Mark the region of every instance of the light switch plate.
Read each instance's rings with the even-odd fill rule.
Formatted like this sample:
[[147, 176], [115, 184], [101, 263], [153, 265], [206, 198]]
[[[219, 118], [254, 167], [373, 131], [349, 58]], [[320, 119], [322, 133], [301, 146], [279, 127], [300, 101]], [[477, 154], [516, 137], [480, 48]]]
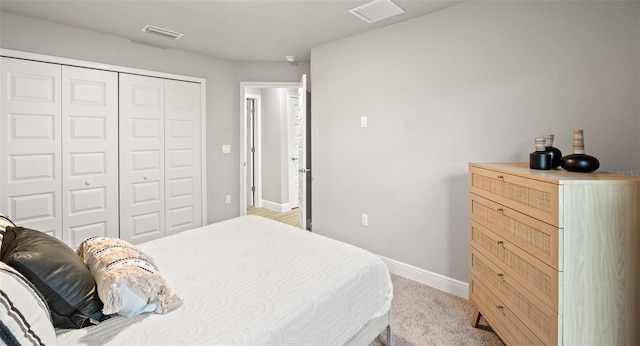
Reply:
[[222, 148], [222, 153], [227, 154], [225, 153], [230, 153], [231, 151], [231, 146], [229, 145], [223, 145]]

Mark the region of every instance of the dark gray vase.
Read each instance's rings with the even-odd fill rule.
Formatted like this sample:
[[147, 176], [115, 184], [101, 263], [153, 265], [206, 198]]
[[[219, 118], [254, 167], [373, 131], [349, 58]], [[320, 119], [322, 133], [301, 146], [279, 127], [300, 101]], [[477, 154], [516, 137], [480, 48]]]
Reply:
[[551, 168], [557, 168], [561, 166], [562, 154], [562, 153], [558, 148], [554, 147], [553, 148], [554, 135], [545, 135], [545, 150], [551, 157]]
[[600, 165], [598, 159], [592, 156], [584, 154], [572, 154], [563, 157], [561, 161], [561, 167], [569, 171], [585, 173], [589, 173], [598, 169]]
[[561, 165], [565, 170], [574, 172], [589, 173], [598, 169], [600, 165], [598, 160], [595, 157], [585, 154], [584, 149], [584, 141], [583, 130], [574, 130], [573, 143], [573, 154], [562, 157], [561, 161]]

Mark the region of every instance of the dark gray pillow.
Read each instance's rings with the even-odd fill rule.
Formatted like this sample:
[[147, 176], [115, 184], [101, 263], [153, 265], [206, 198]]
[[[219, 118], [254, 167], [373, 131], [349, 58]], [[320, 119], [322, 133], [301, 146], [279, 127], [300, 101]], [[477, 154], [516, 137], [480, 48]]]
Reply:
[[0, 253], [1, 260], [18, 271], [30, 281], [45, 298], [50, 309], [54, 327], [58, 328], [73, 329], [81, 328], [92, 325], [109, 317], [101, 313], [103, 305], [98, 295], [95, 282], [88, 268], [76, 253], [69, 247], [59, 240], [45, 233], [27, 228], [8, 226], [5, 233]]

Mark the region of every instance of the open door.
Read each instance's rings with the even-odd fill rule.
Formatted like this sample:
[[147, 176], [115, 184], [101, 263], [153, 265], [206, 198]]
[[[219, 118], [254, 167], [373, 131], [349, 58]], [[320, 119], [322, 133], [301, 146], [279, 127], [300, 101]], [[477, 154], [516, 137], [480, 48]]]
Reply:
[[288, 188], [289, 192], [288, 201], [288, 206], [290, 209], [294, 209], [298, 208], [298, 193], [299, 189], [298, 168], [297, 164], [299, 152], [296, 143], [296, 120], [298, 112], [298, 98], [299, 96], [297, 90], [296, 93], [287, 94], [287, 143], [289, 160], [288, 163]]
[[308, 193], [310, 186], [310, 179], [311, 173], [310, 166], [307, 161], [309, 161], [307, 155], [308, 150], [307, 135], [308, 120], [307, 115], [307, 86], [306, 75], [303, 75], [300, 81], [297, 112], [294, 122], [295, 128], [295, 138], [298, 157], [297, 163], [298, 181], [298, 205], [300, 228], [308, 230], [311, 230], [310, 213], [310, 208], [308, 208]]

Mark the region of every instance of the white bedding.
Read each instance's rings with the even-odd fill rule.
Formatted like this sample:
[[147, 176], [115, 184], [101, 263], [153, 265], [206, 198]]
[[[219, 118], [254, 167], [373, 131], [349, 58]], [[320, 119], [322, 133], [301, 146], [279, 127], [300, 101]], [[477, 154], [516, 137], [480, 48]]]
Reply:
[[144, 314], [133, 318], [113, 317], [99, 325], [77, 330], [57, 330], [58, 345], [130, 345], [134, 344], [161, 345], [344, 345], [370, 320], [389, 312], [392, 296], [392, 285], [387, 267], [379, 257], [357, 247], [257, 216], [244, 216], [138, 245], [137, 247], [152, 257], [158, 266], [161, 274], [174, 291], [184, 299], [184, 305], [166, 314]]

